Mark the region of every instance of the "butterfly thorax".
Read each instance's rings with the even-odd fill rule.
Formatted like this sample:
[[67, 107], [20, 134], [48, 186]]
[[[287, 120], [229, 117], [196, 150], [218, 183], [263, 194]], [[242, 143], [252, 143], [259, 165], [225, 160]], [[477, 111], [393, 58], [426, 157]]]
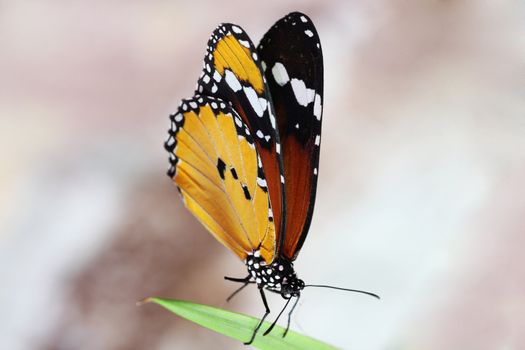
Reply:
[[305, 285], [303, 281], [298, 278], [293, 267], [293, 263], [287, 259], [282, 257], [276, 258], [269, 266], [261, 256], [259, 251], [254, 251], [253, 253], [249, 253], [246, 260], [246, 265], [249, 273], [252, 279], [256, 283], [259, 288], [264, 288], [270, 291], [281, 294], [282, 298], [289, 299], [294, 296], [299, 296], [301, 291]]

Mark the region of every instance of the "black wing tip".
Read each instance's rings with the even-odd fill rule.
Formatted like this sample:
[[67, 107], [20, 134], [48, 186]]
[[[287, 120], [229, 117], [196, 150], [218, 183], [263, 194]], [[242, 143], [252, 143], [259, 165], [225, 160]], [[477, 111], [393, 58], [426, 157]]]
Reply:
[[282, 18], [293, 18], [298, 17], [299, 19], [302, 15], [303, 16], [311, 22], [311, 21], [310, 17], [306, 14], [302, 12], [298, 11], [292, 11]]
[[223, 22], [216, 26], [212, 33], [210, 37], [209, 44], [211, 41], [212, 43], [214, 38], [217, 39], [222, 37], [228, 34], [232, 34], [235, 36], [239, 36], [243, 38], [249, 38], [248, 34], [247, 33], [242, 26], [241, 26], [237, 24], [227, 22]]
[[293, 39], [308, 42], [310, 47], [312, 48], [312, 52], [317, 56], [322, 55], [322, 51], [319, 34], [313, 22], [309, 16], [301, 12], [295, 11], [296, 12], [291, 12], [277, 21], [263, 36], [258, 46], [258, 50], [262, 50], [263, 45], [265, 47], [269, 45], [272, 36], [275, 31], [279, 32], [284, 31], [287, 37], [296, 37]]
[[296, 11], [292, 11], [278, 20], [275, 24], [275, 26], [277, 26], [281, 23], [296, 22], [300, 23], [304, 25], [311, 25], [313, 28], [313, 22], [310, 17], [306, 14], [302, 12]]
[[242, 26], [241, 25], [234, 23], [227, 22], [223, 22], [216, 27], [218, 28], [223, 28], [232, 29], [233, 31], [233, 27], [235, 27], [239, 30], [245, 33], [247, 32], [242, 28]]

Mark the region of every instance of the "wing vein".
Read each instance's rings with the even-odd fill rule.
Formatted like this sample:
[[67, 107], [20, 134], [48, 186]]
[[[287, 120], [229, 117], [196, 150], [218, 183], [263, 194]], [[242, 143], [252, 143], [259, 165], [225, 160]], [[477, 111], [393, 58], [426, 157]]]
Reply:
[[[247, 181], [248, 179], [247, 175], [248, 173], [245, 166], [244, 159], [241, 149], [240, 140], [239, 142], [238, 136], [235, 143], [237, 145], [237, 149], [238, 149], [242, 167], [244, 178], [246, 185], [248, 185]], [[257, 192], [257, 187], [256, 189], [257, 184], [255, 184], [254, 189], [253, 197], [251, 198], [250, 203], [252, 207], [252, 211], [254, 215], [254, 219], [256, 224], [256, 229], [258, 230], [258, 221], [256, 213], [255, 202], [255, 196]], [[218, 128], [220, 132], [221, 136], [226, 144], [227, 144], [223, 130], [220, 128]], [[233, 161], [233, 158], [231, 152], [230, 153], [230, 157]], [[232, 116], [232, 122], [235, 123], [234, 119], [233, 121], [234, 116], [233, 118]], [[228, 151], [230, 151], [230, 149], [228, 146]], [[235, 128], [236, 128], [234, 124], [233, 126]], [[259, 239], [259, 243], [261, 242]], [[259, 235], [258, 231], [257, 233]], [[257, 156], [257, 151], [256, 154]]]
[[235, 237], [232, 237], [230, 233], [218, 222], [215, 220], [208, 210], [207, 210], [190, 194], [185, 190], [183, 190], [185, 195], [186, 195], [192, 199], [195, 204], [199, 206], [208, 216], [215, 224], [223, 230], [223, 231], [231, 240], [240, 250], [244, 250], [241, 245], [239, 245], [235, 239]]
[[[233, 204], [231, 196], [228, 193], [225, 186], [224, 182], [221, 181], [226, 197], [229, 203], [234, 209], [235, 214], [243, 231], [245, 236], [249, 243], [253, 245], [247, 232], [245, 228], [242, 220], [239, 216], [238, 212], [235, 210], [235, 206]], [[201, 119], [199, 115], [198, 118], [197, 118], [199, 122], [203, 127], [206, 131], [210, 140], [214, 140], [213, 139], [208, 129]], [[216, 147], [214, 143], [212, 141], [213, 148], [215, 151], [217, 158], [221, 157], [220, 156]], [[216, 116], [214, 113], [214, 118], [216, 118]], [[195, 139], [194, 140], [198, 143]], [[213, 165], [213, 160], [212, 163]]]

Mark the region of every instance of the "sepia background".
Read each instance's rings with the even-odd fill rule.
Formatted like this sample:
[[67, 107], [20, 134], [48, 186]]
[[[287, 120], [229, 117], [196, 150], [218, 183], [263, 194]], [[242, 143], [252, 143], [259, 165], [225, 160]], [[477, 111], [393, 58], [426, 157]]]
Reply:
[[[264, 308], [252, 287], [228, 304], [224, 300], [236, 286], [223, 281], [223, 275], [245, 276], [244, 264], [212, 238], [184, 208], [166, 174], [168, 163], [163, 144], [169, 124], [168, 115], [175, 110], [180, 99], [192, 95], [210, 32], [221, 22], [238, 23], [257, 41], [275, 21], [294, 9], [307, 13], [318, 27], [325, 58], [324, 122], [317, 204], [309, 236], [295, 265], [300, 277], [309, 283], [323, 283], [380, 293], [381, 301], [358, 294], [318, 289], [305, 290], [292, 322], [292, 328], [345, 349], [525, 349], [525, 303], [525, 48], [524, 4], [518, 1], [401, 0], [389, 1], [123, 1], [0, 1], [0, 349], [244, 349], [244, 345], [195, 325], [153, 305], [136, 306], [135, 302], [150, 295], [192, 300], [260, 317]], [[272, 311], [280, 310], [284, 301], [277, 296], [270, 299]]]

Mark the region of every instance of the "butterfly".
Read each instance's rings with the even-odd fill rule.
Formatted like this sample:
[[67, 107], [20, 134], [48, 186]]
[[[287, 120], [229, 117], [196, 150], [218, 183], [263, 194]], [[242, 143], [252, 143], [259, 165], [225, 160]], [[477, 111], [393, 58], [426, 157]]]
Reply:
[[185, 205], [216, 239], [245, 262], [248, 272], [245, 278], [224, 278], [243, 284], [228, 299], [250, 284], [256, 284], [265, 307], [265, 312], [246, 345], [251, 343], [270, 312], [264, 290], [280, 294], [287, 303], [264, 335], [269, 333], [291, 300], [296, 299], [290, 311], [285, 335], [289, 328], [291, 315], [305, 286], [324, 287], [360, 292], [376, 296], [372, 293], [322, 285], [306, 285], [296, 274], [293, 264], [308, 234], [314, 208], [318, 175], [323, 101], [323, 54], [317, 30], [309, 17], [301, 12], [292, 12], [279, 20], [267, 31], [256, 48], [243, 28], [234, 24], [221, 24], [213, 32], [209, 40], [200, 77], [193, 97], [182, 101], [176, 113], [170, 115], [171, 127], [164, 147], [169, 153], [170, 167], [167, 174], [175, 183]]

